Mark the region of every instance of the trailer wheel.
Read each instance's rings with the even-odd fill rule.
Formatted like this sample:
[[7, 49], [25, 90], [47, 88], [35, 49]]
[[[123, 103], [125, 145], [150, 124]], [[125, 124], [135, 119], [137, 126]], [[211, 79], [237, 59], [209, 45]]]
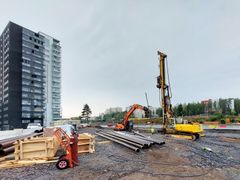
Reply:
[[56, 165], [57, 168], [61, 170], [68, 168], [69, 164], [68, 160], [64, 159], [60, 159], [60, 161], [59, 159]]
[[196, 136], [194, 135], [190, 135], [192, 136], [192, 140], [195, 141], [196, 140]]

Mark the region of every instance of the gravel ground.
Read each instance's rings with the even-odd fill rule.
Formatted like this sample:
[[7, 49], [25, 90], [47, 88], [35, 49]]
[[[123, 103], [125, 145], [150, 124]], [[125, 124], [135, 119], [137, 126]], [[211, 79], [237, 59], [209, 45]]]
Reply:
[[[92, 154], [83, 154], [79, 156], [80, 165], [71, 169], [61, 170], [63, 171], [57, 170], [54, 163], [48, 164], [43, 164], [25, 167], [10, 169], [4, 169], [0, 170], [0, 179], [53, 179], [100, 179], [98, 180], [112, 179], [181, 179], [185, 178], [190, 179], [240, 179], [240, 135], [232, 138], [231, 134], [206, 133], [206, 136], [197, 141], [194, 141], [175, 139], [169, 136], [164, 136], [160, 134], [150, 135], [157, 139], [165, 140], [166, 144], [162, 146], [156, 145], [153, 146], [149, 149], [142, 150], [138, 153], [112, 142], [100, 144], [96, 143], [96, 152]], [[94, 134], [97, 129], [93, 128], [84, 128], [79, 132], [88, 132]], [[96, 137], [96, 142], [107, 141], [99, 136]], [[209, 147], [212, 151], [203, 150]]]

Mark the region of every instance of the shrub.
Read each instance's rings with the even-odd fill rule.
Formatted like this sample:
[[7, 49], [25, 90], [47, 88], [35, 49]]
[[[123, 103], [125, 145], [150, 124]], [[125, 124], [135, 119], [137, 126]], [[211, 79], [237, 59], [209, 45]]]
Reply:
[[222, 124], [226, 124], [226, 121], [223, 119], [221, 119], [220, 122]]

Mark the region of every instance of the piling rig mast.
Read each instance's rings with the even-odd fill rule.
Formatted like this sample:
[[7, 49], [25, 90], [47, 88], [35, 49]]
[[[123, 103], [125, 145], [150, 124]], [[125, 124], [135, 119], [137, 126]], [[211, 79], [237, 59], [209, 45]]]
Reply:
[[201, 125], [197, 123], [191, 124], [177, 124], [173, 115], [173, 111], [171, 103], [171, 89], [170, 85], [169, 76], [167, 77], [168, 79], [168, 83], [167, 85], [166, 78], [166, 71], [168, 76], [168, 69], [166, 69], [166, 67], [167, 55], [159, 51], [158, 52], [159, 58], [159, 62], [160, 74], [157, 78], [157, 87], [161, 92], [161, 103], [163, 115], [163, 132], [169, 134], [176, 134], [184, 136], [188, 138], [189, 140], [189, 137], [194, 140], [200, 138], [198, 137], [203, 136], [203, 131]]

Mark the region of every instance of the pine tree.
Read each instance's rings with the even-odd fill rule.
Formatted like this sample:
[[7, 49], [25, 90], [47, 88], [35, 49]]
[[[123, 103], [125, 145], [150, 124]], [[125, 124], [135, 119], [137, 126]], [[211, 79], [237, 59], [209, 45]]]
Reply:
[[82, 110], [82, 114], [81, 117], [88, 121], [88, 119], [89, 119], [91, 114], [92, 114], [91, 110], [88, 104], [85, 104]]

